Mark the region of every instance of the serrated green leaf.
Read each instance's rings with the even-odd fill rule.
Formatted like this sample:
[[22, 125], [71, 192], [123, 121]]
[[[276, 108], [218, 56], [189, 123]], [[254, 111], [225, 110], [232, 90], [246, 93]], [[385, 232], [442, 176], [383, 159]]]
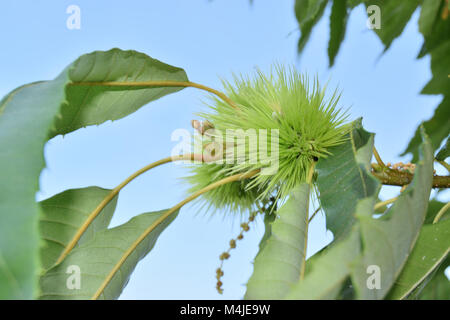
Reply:
[[[42, 213], [39, 222], [40, 236], [43, 243], [40, 250], [40, 255], [43, 268], [47, 269], [55, 263], [64, 249], [91, 213], [98, 205], [112, 190], [95, 187], [89, 187], [87, 188], [67, 190], [50, 198], [40, 202], [41, 211]], [[78, 245], [88, 240], [93, 238], [95, 233], [108, 227], [116, 207], [117, 199], [116, 195], [107, 205], [88, 228], [78, 242]]]
[[335, 239], [338, 239], [350, 231], [351, 227], [355, 220], [353, 214], [355, 210], [358, 200], [377, 194], [380, 182], [370, 174], [369, 169], [373, 146], [374, 135], [364, 130], [359, 119], [353, 123], [353, 129], [348, 136], [348, 140], [344, 143], [329, 150], [333, 154], [321, 160], [317, 163], [316, 170], [318, 174], [317, 184], [320, 195], [319, 199], [322, 207], [326, 215], [326, 222], [327, 228], [333, 232]]
[[[422, 158], [417, 165], [413, 181], [401, 194], [390, 209], [388, 219], [373, 219], [372, 214], [376, 198], [374, 197], [366, 201], [357, 213], [358, 223], [360, 227], [363, 244], [363, 254], [353, 266], [352, 278], [358, 298], [363, 299], [382, 299], [388, 292], [401, 271], [419, 235], [420, 230], [425, 219], [432, 182], [433, 172], [433, 155], [431, 145], [427, 137], [422, 133], [424, 141], [421, 148]], [[369, 266], [377, 266], [381, 272], [380, 288], [371, 289], [367, 284], [368, 275], [367, 271]]]
[[334, 63], [335, 59], [345, 35], [346, 28], [348, 17], [348, 12], [347, 7], [346, 0], [333, 0], [330, 18], [330, 37], [328, 46], [329, 66], [332, 67]]
[[[444, 139], [449, 136], [450, 132], [450, 96], [445, 96], [441, 103], [435, 110], [434, 114], [431, 119], [430, 119], [422, 123], [430, 139], [433, 150], [436, 150], [441, 144]], [[420, 127], [418, 127], [413, 137], [410, 141], [405, 151], [401, 155], [405, 155], [410, 152], [413, 155], [412, 162], [416, 162], [418, 158], [418, 148], [420, 144], [421, 140], [420, 135]]]
[[415, 0], [398, 0], [394, 1], [390, 0], [374, 0], [366, 3], [366, 7], [373, 5], [380, 7], [381, 19], [381, 29], [373, 29], [385, 46], [385, 51], [389, 48], [392, 43], [392, 41], [400, 35], [421, 1]]
[[387, 296], [387, 299], [404, 299], [441, 264], [447, 256], [450, 250], [450, 220], [446, 220], [435, 224], [424, 225], [421, 231], [418, 239], [401, 273], [395, 282], [393, 287]]
[[448, 76], [450, 68], [450, 41], [446, 41], [432, 51], [431, 52], [431, 69], [433, 76], [432, 78], [421, 91], [422, 94], [443, 94], [448, 95], [450, 91], [450, 80]]
[[309, 0], [296, 0], [294, 9], [296, 17], [300, 27], [301, 35], [298, 44], [298, 53], [302, 52], [310, 36], [312, 30], [322, 16], [328, 0], [319, 0], [315, 1]]
[[[419, 22], [419, 29], [424, 35], [424, 42], [418, 56], [420, 58], [431, 52], [446, 42], [450, 41], [450, 19], [443, 19], [442, 14], [443, 8], [445, 4], [445, 0], [441, 0], [441, 4], [439, 8], [436, 16], [430, 30], [429, 31], [428, 26], [423, 29], [420, 28], [420, 19]], [[422, 32], [428, 32], [425, 34]]]
[[310, 185], [306, 183], [302, 183], [292, 191], [286, 203], [278, 210], [277, 214], [278, 218], [271, 224], [271, 234], [260, 252], [255, 259], [253, 273], [247, 284], [247, 290], [244, 299], [282, 299], [289, 291], [290, 285], [298, 281], [303, 262], [303, 258], [306, 254], [306, 243]]
[[322, 253], [316, 257], [310, 267], [312, 271], [309, 271], [303, 280], [297, 282], [286, 297], [286, 299], [306, 299], [310, 300], [327, 299], [335, 299], [340, 292], [343, 285], [350, 274], [352, 261], [360, 254], [360, 247], [359, 232], [356, 227], [343, 239], [333, 244]]
[[[448, 76], [450, 48], [450, 19], [443, 19], [440, 14], [446, 1], [434, 0], [424, 0], [419, 21], [419, 30], [424, 36], [424, 43], [421, 49], [418, 58], [423, 57], [426, 53], [431, 53], [431, 69], [433, 74], [432, 78], [422, 90], [423, 94], [445, 94], [444, 98], [440, 105], [436, 108], [434, 116], [423, 124], [431, 140], [434, 149], [438, 148], [444, 138], [448, 137], [450, 130], [450, 99], [448, 95], [450, 88]], [[417, 148], [420, 142], [419, 127], [414, 136], [409, 143], [407, 148], [402, 155], [409, 153], [413, 154], [413, 162], [417, 160]]]
[[96, 52], [82, 56], [62, 72], [55, 80], [37, 82], [18, 87], [0, 101], [0, 207], [0, 299], [31, 299], [36, 293], [37, 284], [36, 276], [40, 269], [38, 259], [38, 247], [39, 239], [38, 228], [39, 206], [35, 201], [35, 195], [38, 190], [39, 174], [44, 166], [43, 147], [48, 139], [58, 134], [64, 134], [85, 126], [121, 118], [135, 111], [143, 105], [164, 95], [180, 90], [182, 88], [116, 88], [87, 86], [79, 87], [72, 84], [77, 81], [136, 81], [171, 80], [186, 81], [187, 77], [182, 69], [172, 67], [135, 51], [124, 51], [115, 49], [105, 52]]
[[[107, 277], [134, 242], [141, 236], [144, 231], [167, 211], [159, 211], [139, 215], [124, 224], [114, 228], [100, 231], [94, 234], [94, 238], [87, 241], [74, 248], [62, 263], [52, 268], [40, 279], [41, 293], [40, 299], [91, 299], [106, 281], [106, 288], [100, 294], [99, 299], [116, 299], [128, 282], [130, 276], [138, 262], [150, 252], [160, 234], [174, 219], [178, 212], [176, 212], [156, 227], [136, 248], [121, 266], [109, 282]], [[79, 289], [67, 285], [71, 275], [70, 266], [76, 266], [80, 271], [80, 285]]]
[[439, 18], [439, 10], [441, 6], [442, 0], [423, 0], [421, 7], [420, 15], [418, 25], [419, 23], [419, 30], [424, 36], [428, 36], [431, 32], [436, 19]]
[[436, 159], [439, 161], [445, 161], [446, 158], [450, 156], [450, 137], [448, 137], [445, 144], [439, 151], [436, 156]]
[[163, 81], [188, 81], [187, 75], [183, 69], [171, 66], [136, 51], [123, 51], [116, 48], [105, 52], [98, 51], [82, 56], [66, 69], [59, 77], [67, 77], [72, 84], [65, 87], [66, 93], [65, 97], [67, 102], [62, 105], [61, 117], [56, 120], [56, 128], [54, 134], [64, 134], [89, 125], [97, 125], [109, 120], [117, 120], [137, 110], [144, 105], [165, 95], [179, 91], [183, 87], [156, 87], [152, 88], [126, 87], [84, 86], [73, 85], [80, 82], [140, 82]]

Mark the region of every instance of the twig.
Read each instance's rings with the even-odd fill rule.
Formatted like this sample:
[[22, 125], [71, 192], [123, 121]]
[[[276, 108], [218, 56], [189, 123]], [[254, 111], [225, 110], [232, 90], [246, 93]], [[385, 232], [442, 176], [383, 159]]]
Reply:
[[[410, 173], [410, 172], [387, 168], [380, 168], [380, 166], [372, 163], [371, 165], [372, 169], [371, 173], [385, 185], [389, 185], [402, 186], [407, 185], [411, 183], [414, 175]], [[440, 176], [434, 175], [432, 182], [432, 188], [450, 188], [450, 176]]]

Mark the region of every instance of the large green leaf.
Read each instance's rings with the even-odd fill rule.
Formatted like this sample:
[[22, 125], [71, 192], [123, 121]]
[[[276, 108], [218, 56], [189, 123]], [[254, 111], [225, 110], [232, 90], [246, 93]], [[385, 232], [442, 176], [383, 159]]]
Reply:
[[378, 36], [385, 46], [385, 51], [389, 48], [393, 40], [400, 35], [410, 19], [412, 15], [420, 3], [420, 0], [375, 0], [371, 1], [367, 1], [366, 6], [376, 5], [380, 7], [381, 19], [381, 29], [373, 29]]
[[[40, 203], [42, 214], [39, 220], [40, 230], [40, 235], [43, 242], [40, 252], [43, 269], [47, 269], [55, 263], [64, 249], [91, 213], [98, 205], [112, 190], [95, 187], [87, 187], [89, 188], [67, 190], [41, 202]], [[107, 205], [86, 230], [78, 242], [78, 244], [93, 238], [95, 233], [108, 227], [116, 207], [117, 199], [117, 195]]]
[[35, 200], [35, 194], [38, 189], [38, 180], [40, 172], [44, 166], [43, 152], [42, 150], [55, 116], [59, 111], [59, 103], [64, 97], [64, 79], [59, 79], [52, 82], [45, 82], [24, 86], [12, 93], [1, 102], [0, 107], [3, 111], [0, 116], [0, 259], [0, 299], [32, 299], [36, 292], [37, 276], [39, 271], [38, 258], [38, 246], [39, 242], [38, 227], [39, 207]]
[[353, 122], [353, 129], [349, 134], [345, 143], [330, 149], [331, 154], [329, 157], [320, 159], [316, 167], [316, 170], [318, 174], [317, 183], [320, 195], [320, 203], [326, 215], [326, 222], [327, 228], [333, 232], [335, 239], [337, 239], [349, 232], [355, 220], [354, 215], [355, 210], [358, 200], [374, 195], [378, 192], [379, 181], [370, 174], [369, 169], [373, 146], [374, 135], [364, 130], [360, 119]]
[[179, 91], [183, 87], [170, 87], [164, 86], [149, 88], [135, 87], [79, 86], [75, 83], [84, 82], [140, 82], [163, 81], [188, 81], [185, 70], [171, 66], [136, 51], [124, 51], [117, 49], [104, 52], [98, 51], [82, 56], [59, 75], [70, 80], [71, 85], [65, 87], [66, 101], [62, 102], [61, 114], [56, 120], [55, 124], [56, 128], [54, 134], [64, 134], [86, 126], [103, 123], [108, 120], [114, 120], [122, 118], [148, 103], [168, 94]]
[[450, 220], [446, 220], [435, 224], [424, 225], [421, 231], [418, 239], [410, 256], [401, 273], [387, 297], [389, 299], [404, 299], [442, 263], [450, 251]]
[[0, 299], [14, 298], [31, 299], [36, 293], [37, 283], [36, 276], [39, 271], [38, 254], [38, 245], [39, 241], [38, 228], [39, 207], [35, 200], [35, 195], [38, 190], [38, 178], [44, 165], [43, 148], [49, 137], [70, 132], [79, 128], [121, 118], [133, 112], [143, 105], [164, 95], [180, 90], [180, 88], [151, 88], [76, 86], [73, 82], [84, 81], [142, 81], [169, 80], [186, 81], [187, 77], [182, 69], [172, 67], [135, 51], [124, 51], [114, 49], [106, 52], [96, 52], [82, 56], [64, 70], [55, 80], [32, 83], [18, 88], [6, 96], [0, 103], [0, 277]]
[[333, 0], [330, 18], [330, 37], [328, 47], [329, 67], [333, 66], [335, 59], [345, 35], [346, 28], [348, 17], [348, 12], [347, 7], [346, 0]]
[[298, 44], [298, 52], [300, 53], [304, 48], [310, 36], [311, 32], [313, 28], [322, 16], [328, 0], [296, 0], [294, 9], [296, 17], [300, 27], [301, 35]]
[[306, 183], [302, 183], [292, 191], [286, 203], [278, 210], [276, 219], [271, 225], [271, 233], [255, 259], [253, 273], [247, 284], [247, 290], [244, 298], [253, 300], [256, 299], [282, 299], [289, 291], [290, 285], [298, 281], [306, 252], [308, 211], [309, 205], [310, 185]]
[[[100, 231], [94, 234], [94, 237], [77, 246], [71, 252], [63, 262], [49, 270], [40, 280], [42, 294], [39, 299], [92, 299], [103, 285], [106, 285], [98, 299], [116, 299], [128, 282], [130, 276], [138, 262], [150, 252], [160, 234], [176, 216], [178, 212], [176, 212], [160, 224], [149, 234], [142, 241], [108, 281], [108, 276], [124, 256], [126, 252], [148, 227], [154, 224], [166, 211], [161, 211], [138, 215], [126, 223], [114, 228]], [[79, 268], [81, 280], [79, 289], [67, 285], [73, 266]]]
[[[360, 251], [359, 231], [356, 227], [343, 239], [333, 244], [313, 259], [308, 259], [308, 263], [310, 270], [302, 281], [298, 281], [286, 297], [286, 299], [306, 299], [310, 300], [327, 299], [335, 299], [339, 294], [343, 284], [350, 274], [352, 261], [359, 255]], [[311, 264], [309, 260], [314, 260]]]
[[[365, 208], [360, 210], [356, 214], [360, 227], [363, 244], [363, 252], [361, 257], [354, 265], [354, 269], [352, 273], [352, 279], [358, 297], [362, 299], [382, 299], [387, 293], [400, 273], [417, 239], [427, 212], [428, 201], [431, 190], [433, 171], [433, 155], [431, 145], [427, 137], [422, 133], [424, 141], [421, 147], [422, 158], [417, 165], [413, 181], [398, 198], [388, 212], [386, 218], [376, 219], [372, 217], [376, 197], [367, 201]], [[367, 271], [370, 266], [377, 266], [381, 273], [381, 288], [372, 290], [366, 283], [368, 276]]]
[[[431, 141], [432, 146], [435, 151], [444, 139], [449, 136], [450, 130], [450, 96], [445, 96], [441, 103], [435, 110], [433, 117], [426, 121], [422, 123]], [[405, 155], [410, 152], [413, 156], [412, 162], [416, 162], [418, 158], [418, 148], [421, 142], [420, 133], [420, 127], [418, 127], [413, 137], [410, 141], [406, 149], [401, 155]]]

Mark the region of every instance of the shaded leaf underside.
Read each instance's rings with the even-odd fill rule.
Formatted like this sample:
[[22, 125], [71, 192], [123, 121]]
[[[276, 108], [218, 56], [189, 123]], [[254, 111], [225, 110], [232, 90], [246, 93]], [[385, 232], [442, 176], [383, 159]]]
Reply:
[[[126, 223], [117, 227], [96, 232], [92, 238], [74, 248], [62, 263], [52, 268], [40, 279], [41, 293], [40, 299], [116, 299], [120, 295], [136, 265], [153, 247], [160, 234], [175, 218], [178, 212], [176, 212], [160, 224], [140, 243], [129, 257], [121, 264], [119, 269], [109, 281], [108, 277], [113, 270], [121, 260], [126, 252], [145, 230], [156, 222], [166, 211], [157, 211], [136, 216]], [[80, 289], [75, 289], [67, 285], [70, 276], [67, 272], [70, 266], [76, 266], [80, 271]], [[104, 290], [99, 291], [104, 285]]]
[[299, 278], [306, 253], [306, 240], [310, 187], [308, 183], [302, 183], [292, 191], [286, 203], [278, 210], [276, 219], [271, 225], [271, 235], [266, 239], [262, 248], [255, 259], [253, 273], [247, 284], [247, 290], [244, 298], [252, 300], [259, 299], [281, 299], [289, 292], [291, 284], [295, 283]]
[[356, 120], [353, 124], [353, 129], [347, 137], [345, 143], [330, 149], [332, 155], [326, 158], [320, 159], [316, 167], [318, 175], [317, 184], [320, 195], [320, 200], [321, 206], [326, 215], [326, 220], [327, 228], [333, 232], [335, 239], [338, 239], [350, 231], [351, 227], [355, 220], [353, 216], [356, 207], [357, 201], [377, 193], [380, 184], [378, 180], [372, 176], [368, 170], [372, 154], [373, 143], [374, 135], [364, 130], [361, 125], [361, 120]]
[[[362, 255], [358, 262], [353, 265], [352, 280], [359, 298], [364, 299], [380, 299], [385, 296], [400, 273], [417, 239], [426, 215], [433, 173], [433, 155], [431, 145], [428, 138], [422, 133], [424, 141], [421, 148], [422, 156], [416, 168], [412, 183], [401, 194], [390, 209], [386, 219], [373, 219], [372, 214], [376, 198], [366, 199], [361, 202], [356, 213], [361, 230], [363, 249]], [[369, 288], [366, 283], [368, 276], [367, 271], [370, 266], [378, 266], [382, 275], [380, 289], [374, 290]]]
[[[45, 270], [54, 265], [59, 257], [76, 233], [85, 222], [90, 214], [98, 205], [112, 190], [95, 187], [88, 187], [88, 188], [68, 190], [54, 196], [39, 203], [41, 208], [42, 213], [39, 220], [40, 230], [40, 235], [43, 242], [40, 249], [42, 266]], [[97, 231], [107, 228], [114, 213], [117, 201], [117, 195], [102, 211], [84, 233], [78, 242], [80, 244], [87, 240], [91, 239]]]

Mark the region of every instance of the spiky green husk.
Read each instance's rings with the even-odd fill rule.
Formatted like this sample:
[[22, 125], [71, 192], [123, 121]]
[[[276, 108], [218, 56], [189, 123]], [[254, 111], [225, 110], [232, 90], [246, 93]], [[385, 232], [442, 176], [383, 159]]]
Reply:
[[[210, 191], [203, 195], [207, 201], [204, 205], [207, 210], [212, 209], [223, 209], [227, 212], [243, 212], [255, 207], [255, 202], [259, 195], [258, 188], [248, 188], [251, 179], [246, 179], [225, 184], [217, 188]], [[191, 184], [192, 188], [188, 191], [192, 193], [201, 189], [216, 181], [226, 178], [229, 174], [224, 169], [228, 166], [224, 165], [210, 164], [205, 163], [192, 168], [192, 175], [186, 178], [187, 182]]]
[[[237, 110], [222, 100], [216, 99], [209, 105], [211, 112], [199, 114], [213, 124], [215, 129], [224, 132], [228, 129], [257, 129], [279, 129], [279, 167], [273, 175], [258, 175], [252, 179], [222, 186], [206, 194], [205, 197], [213, 207], [243, 211], [250, 208], [255, 201], [267, 198], [277, 189], [277, 196], [283, 198], [299, 183], [305, 181], [312, 162], [330, 154], [329, 149], [343, 142], [345, 134], [350, 130], [349, 126], [345, 125], [346, 115], [337, 105], [340, 96], [335, 92], [328, 100], [325, 95], [325, 89], [321, 89], [316, 79], [311, 86], [308, 79], [300, 74], [293, 68], [287, 70], [277, 65], [267, 77], [258, 71], [253, 78], [245, 77], [234, 77], [234, 83], [224, 82], [227, 96], [237, 104]], [[196, 166], [188, 180], [193, 186], [191, 191], [195, 191], [217, 180], [233, 174], [247, 172], [263, 168], [264, 164], [260, 162], [253, 164], [247, 162], [233, 165], [205, 164]], [[247, 145], [246, 150], [247, 160], [256, 150], [250, 150]]]

